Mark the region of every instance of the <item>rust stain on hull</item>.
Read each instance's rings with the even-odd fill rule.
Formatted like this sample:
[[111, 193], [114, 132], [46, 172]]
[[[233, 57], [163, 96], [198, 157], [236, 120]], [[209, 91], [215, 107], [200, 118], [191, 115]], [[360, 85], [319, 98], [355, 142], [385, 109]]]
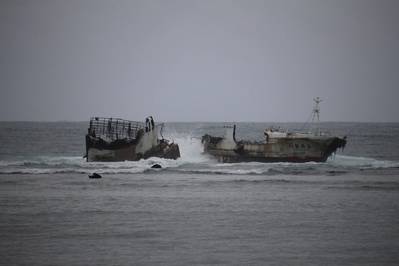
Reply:
[[86, 138], [86, 158], [88, 162], [95, 161], [135, 161], [152, 157], [158, 157], [170, 159], [176, 159], [180, 157], [180, 153], [179, 146], [164, 139], [159, 139], [158, 136], [163, 127], [156, 126], [151, 116], [147, 118], [145, 123], [112, 118], [103, 118], [95, 117], [90, 120], [90, 124]]
[[240, 162], [249, 162], [253, 161], [258, 162], [308, 162], [312, 161], [317, 162], [325, 162], [331, 154], [335, 152], [339, 148], [343, 148], [346, 144], [346, 139], [337, 137], [325, 137], [319, 136], [299, 137], [295, 135], [280, 137], [268, 137], [266, 142], [235, 141], [235, 132], [233, 132], [233, 137], [227, 137], [223, 138], [206, 135], [202, 136], [202, 142], [204, 146], [204, 152], [217, 158], [221, 162], [229, 163]]

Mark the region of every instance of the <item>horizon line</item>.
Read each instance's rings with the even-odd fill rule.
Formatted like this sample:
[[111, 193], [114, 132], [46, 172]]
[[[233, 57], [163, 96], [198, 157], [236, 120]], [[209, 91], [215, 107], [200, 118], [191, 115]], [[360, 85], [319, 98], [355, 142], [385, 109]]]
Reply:
[[[313, 122], [301, 121], [248, 121], [238, 120], [236, 121], [156, 121], [156, 123], [311, 123]], [[21, 123], [31, 122], [32, 123], [80, 123], [87, 122], [90, 120], [0, 120], [0, 123], [14, 122]], [[399, 121], [345, 121], [331, 120], [329, 121], [321, 121], [316, 123], [399, 123]], [[133, 120], [131, 121], [135, 121], [137, 120]]]

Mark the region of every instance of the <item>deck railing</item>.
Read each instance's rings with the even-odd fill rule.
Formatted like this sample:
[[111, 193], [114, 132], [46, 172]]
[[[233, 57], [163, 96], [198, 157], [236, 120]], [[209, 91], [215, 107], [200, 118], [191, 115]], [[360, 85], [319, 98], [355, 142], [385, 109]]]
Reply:
[[144, 123], [142, 122], [132, 121], [116, 118], [92, 117], [90, 120], [90, 126], [89, 124], [88, 134], [92, 136], [100, 137], [111, 141], [119, 139], [136, 139], [137, 133], [140, 129], [144, 129]]

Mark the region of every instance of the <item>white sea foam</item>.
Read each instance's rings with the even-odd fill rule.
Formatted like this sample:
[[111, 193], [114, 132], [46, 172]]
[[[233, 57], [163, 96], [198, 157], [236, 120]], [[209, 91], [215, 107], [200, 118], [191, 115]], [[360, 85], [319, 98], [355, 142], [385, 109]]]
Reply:
[[399, 167], [399, 162], [379, 160], [368, 158], [342, 155], [338, 155], [330, 159], [325, 163], [317, 163], [313, 162], [303, 163], [261, 163], [257, 162], [239, 163], [219, 163], [202, 153], [202, 147], [199, 139], [189, 137], [185, 136], [181, 137], [176, 136], [174, 140], [180, 144], [181, 158], [174, 160], [153, 157], [145, 160], [135, 161], [113, 162], [86, 162], [81, 156], [59, 157], [41, 156], [29, 159], [8, 161], [0, 161], [0, 174], [40, 174], [63, 173], [82, 173], [89, 174], [95, 172], [105, 174], [135, 174], [139, 173], [152, 172], [151, 166], [155, 164], [159, 164], [163, 167], [161, 171], [172, 171], [180, 173], [221, 174], [230, 174], [245, 175], [252, 174], [256, 175], [271, 174], [307, 174], [328, 172], [343, 169], [347, 171], [362, 169], [374, 169], [395, 168]]
[[266, 174], [268, 171], [268, 169], [229, 169], [224, 168], [226, 169], [219, 168], [221, 169], [201, 168], [194, 168], [190, 169], [179, 169], [179, 172], [197, 173], [200, 174], [218, 174], [239, 175], [251, 175], [255, 174], [259, 175], [262, 174]]
[[176, 143], [178, 143], [180, 151], [181, 156], [182, 157], [178, 159], [184, 163], [197, 163], [212, 162], [216, 161], [209, 156], [203, 153], [203, 147], [200, 139], [195, 137], [191, 134], [180, 134], [173, 132], [175, 133], [169, 133], [165, 138], [170, 139]]
[[335, 158], [333, 157], [328, 160], [327, 163], [334, 166], [348, 167], [350, 168], [369, 169], [390, 168], [394, 168], [399, 167], [399, 162], [383, 160], [379, 160], [371, 158], [363, 157], [352, 156], [342, 155], [336, 155]]

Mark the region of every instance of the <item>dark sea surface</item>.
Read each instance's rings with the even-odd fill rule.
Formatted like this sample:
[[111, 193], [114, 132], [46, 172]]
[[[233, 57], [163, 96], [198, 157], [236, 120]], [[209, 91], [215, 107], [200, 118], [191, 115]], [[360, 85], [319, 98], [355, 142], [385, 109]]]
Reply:
[[[399, 123], [321, 123], [322, 129], [341, 136], [347, 135], [348, 143], [344, 151], [340, 151], [325, 163], [251, 163], [221, 164], [203, 154], [199, 137], [206, 133], [220, 135], [224, 132], [220, 123], [167, 123], [163, 135], [180, 145], [182, 157], [176, 161], [156, 158], [134, 162], [102, 163], [87, 163], [82, 157], [85, 152], [84, 136], [87, 130], [87, 122], [0, 122], [0, 265], [399, 265]], [[237, 123], [237, 138], [260, 140], [264, 129], [272, 125], [293, 130], [303, 128], [301, 123]], [[99, 172], [104, 178], [96, 180], [88, 179], [88, 173]], [[162, 164], [163, 169], [150, 169], [154, 163]]]

